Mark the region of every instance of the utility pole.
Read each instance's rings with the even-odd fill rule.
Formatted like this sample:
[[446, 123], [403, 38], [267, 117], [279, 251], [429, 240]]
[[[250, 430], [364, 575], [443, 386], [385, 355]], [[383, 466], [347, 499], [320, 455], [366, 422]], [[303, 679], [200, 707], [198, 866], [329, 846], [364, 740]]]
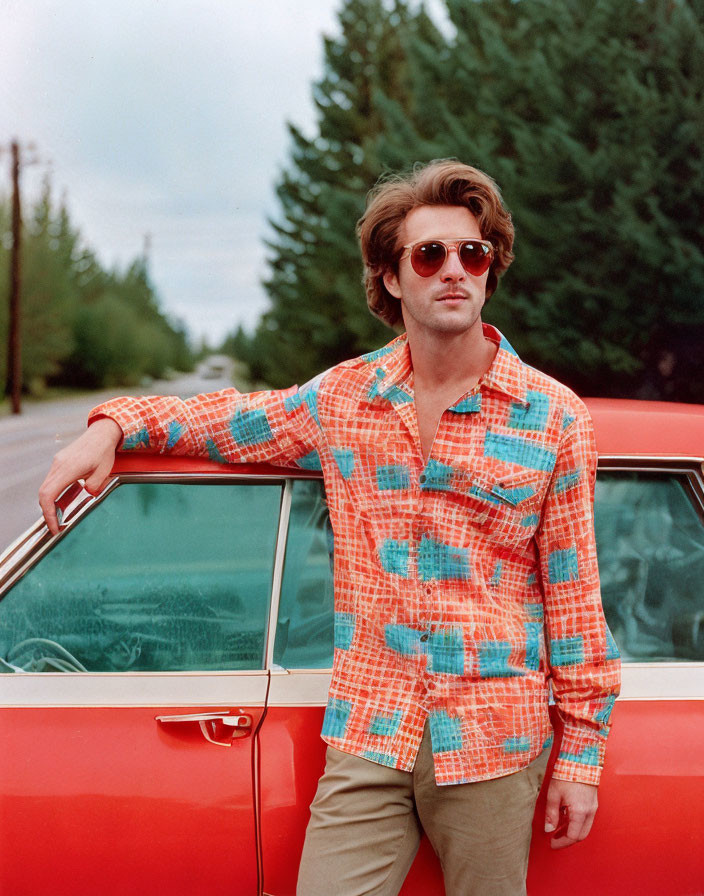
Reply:
[[11, 143], [12, 214], [11, 224], [12, 230], [12, 240], [10, 260], [10, 275], [7, 384], [6, 391], [11, 396], [12, 412], [18, 415], [21, 411], [21, 392], [22, 380], [20, 318], [20, 261], [21, 239], [21, 214], [19, 184], [19, 145], [16, 140]]
[[21, 207], [19, 181], [21, 160], [19, 141], [13, 140], [10, 147], [11, 161], [12, 200], [11, 234], [12, 238], [10, 255], [9, 314], [6, 393], [11, 396], [12, 411], [15, 415], [21, 413], [22, 368], [21, 357], [21, 299], [20, 295], [21, 285]]

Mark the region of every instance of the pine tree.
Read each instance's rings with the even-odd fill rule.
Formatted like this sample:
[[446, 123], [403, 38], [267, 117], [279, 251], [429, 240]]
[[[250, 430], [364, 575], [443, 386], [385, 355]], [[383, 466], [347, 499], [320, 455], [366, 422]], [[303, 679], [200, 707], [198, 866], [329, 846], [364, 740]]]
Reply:
[[409, 96], [405, 42], [409, 34], [422, 30], [430, 40], [436, 29], [424, 14], [412, 14], [403, 2], [386, 3], [381, 0], [348, 0], [339, 14], [341, 33], [338, 38], [325, 38], [325, 74], [315, 86], [314, 98], [318, 114], [317, 134], [310, 138], [291, 125], [292, 155], [290, 166], [283, 174], [277, 188], [281, 218], [271, 223], [275, 234], [269, 244], [271, 273], [266, 283], [272, 306], [258, 327], [248, 354], [252, 376], [278, 386], [304, 381], [318, 371], [388, 340], [392, 333], [368, 313], [361, 282], [362, 269], [354, 231], [355, 222], [363, 212], [366, 193], [385, 167], [385, 161], [376, 154], [376, 138], [385, 125], [376, 103], [379, 93], [394, 98], [403, 110]]
[[[39, 200], [28, 211], [24, 225], [21, 264], [22, 273], [20, 311], [21, 352], [23, 383], [26, 390], [41, 391], [46, 380], [59, 371], [61, 360], [69, 354], [73, 347], [71, 320], [76, 301], [70, 269], [71, 260], [77, 240], [77, 233], [71, 228], [63, 209], [58, 212], [54, 208], [49, 180], [45, 180]], [[3, 353], [5, 349], [5, 339], [3, 335]]]

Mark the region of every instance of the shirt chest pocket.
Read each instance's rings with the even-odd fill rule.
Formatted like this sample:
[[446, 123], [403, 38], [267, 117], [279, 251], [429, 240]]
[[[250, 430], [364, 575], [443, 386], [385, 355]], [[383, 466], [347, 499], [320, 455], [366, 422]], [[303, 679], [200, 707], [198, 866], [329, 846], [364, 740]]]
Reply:
[[375, 429], [369, 428], [336, 432], [336, 443], [332, 449], [332, 455], [348, 493], [359, 507], [375, 515], [388, 505], [400, 508], [409, 500], [417, 483], [417, 474], [412, 454], [413, 446], [409, 439], [395, 433], [389, 434], [380, 427]]
[[483, 468], [477, 471], [467, 472], [462, 491], [468, 512], [470, 524], [488, 538], [507, 544], [515, 544], [533, 537], [540, 523], [540, 511], [549, 481], [549, 474], [527, 469], [514, 471], [497, 468]]

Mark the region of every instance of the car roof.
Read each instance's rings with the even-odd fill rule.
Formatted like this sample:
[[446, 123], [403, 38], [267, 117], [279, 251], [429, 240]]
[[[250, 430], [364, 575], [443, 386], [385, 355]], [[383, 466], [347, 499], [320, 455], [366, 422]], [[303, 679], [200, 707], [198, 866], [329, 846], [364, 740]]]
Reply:
[[[585, 402], [593, 419], [598, 450], [601, 456], [616, 456], [692, 458], [704, 461], [704, 405], [604, 398], [586, 398]], [[235, 468], [205, 459], [136, 452], [132, 453], [118, 453], [113, 472], [122, 474], [152, 472], [175, 472], [199, 474], [221, 474], [234, 472]], [[257, 475], [290, 476], [292, 470], [264, 464], [242, 464], [235, 467], [238, 475]], [[296, 475], [315, 478], [321, 475], [296, 468]]]
[[704, 405], [664, 402], [601, 398], [589, 398], [584, 400], [593, 419], [598, 451], [601, 456], [647, 456], [704, 458]]

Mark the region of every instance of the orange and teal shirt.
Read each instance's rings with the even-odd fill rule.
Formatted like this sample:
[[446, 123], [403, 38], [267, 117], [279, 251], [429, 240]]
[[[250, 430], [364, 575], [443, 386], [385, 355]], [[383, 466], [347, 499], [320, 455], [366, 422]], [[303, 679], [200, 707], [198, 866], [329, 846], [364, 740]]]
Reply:
[[565, 725], [554, 778], [598, 784], [611, 714], [620, 681], [619, 655], [602, 613], [593, 522], [593, 503], [597, 455], [590, 416], [581, 400], [565, 386], [523, 363], [500, 332], [484, 324], [485, 337], [499, 344], [495, 359], [478, 384], [443, 413], [427, 461], [422, 457], [413, 392], [413, 367], [405, 334], [381, 349], [332, 368], [301, 388], [243, 394], [233, 388], [188, 399], [157, 397], [118, 399], [97, 407], [90, 417], [111, 416], [123, 429], [122, 449], [204, 456], [223, 462], [266, 462], [322, 470], [334, 537], [335, 615], [334, 667], [321, 736], [338, 749], [402, 770], [412, 770], [426, 722], [429, 726], [438, 785], [501, 777], [524, 767], [550, 743], [549, 692]]

